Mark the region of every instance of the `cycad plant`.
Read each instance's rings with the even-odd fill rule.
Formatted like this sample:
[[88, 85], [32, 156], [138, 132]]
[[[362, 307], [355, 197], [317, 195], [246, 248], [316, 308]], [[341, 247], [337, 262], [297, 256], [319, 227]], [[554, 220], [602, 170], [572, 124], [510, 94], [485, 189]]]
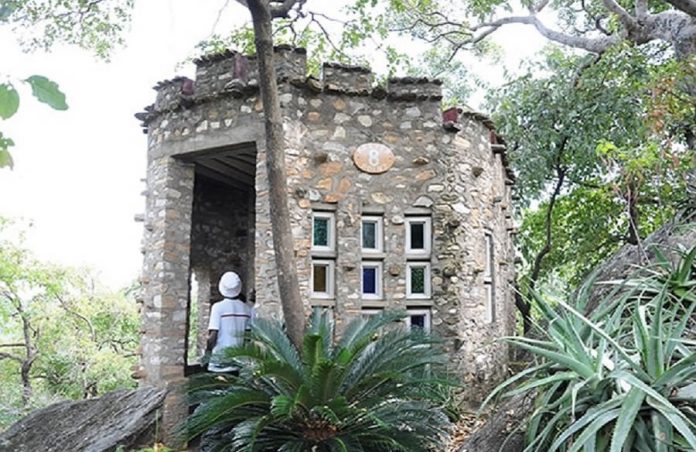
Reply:
[[192, 437], [204, 434], [204, 442], [214, 451], [422, 451], [436, 449], [446, 440], [450, 424], [437, 399], [441, 385], [447, 383], [439, 376], [447, 357], [436, 340], [418, 331], [410, 331], [395, 323], [405, 314], [396, 312], [385, 313], [365, 319], [358, 318], [349, 324], [336, 344], [333, 340], [334, 330], [330, 314], [315, 312], [309, 324], [301, 351], [294, 347], [278, 322], [261, 319], [255, 320], [249, 339], [243, 346], [227, 349], [224, 358], [241, 368], [239, 376], [202, 376], [196, 382], [190, 398], [197, 407], [186, 423], [187, 434]]
[[536, 407], [527, 424], [526, 451], [567, 451], [656, 452], [696, 450], [696, 342], [692, 328], [696, 297], [696, 247], [674, 265], [659, 252], [656, 265], [641, 272], [638, 277], [625, 281], [591, 313], [585, 316], [581, 313], [588, 298], [586, 290], [578, 296], [573, 306], [562, 300], [551, 302], [537, 295], [534, 300], [541, 314], [545, 339], [540, 340], [520, 337], [506, 338], [512, 343], [533, 353], [537, 358], [535, 365], [508, 380], [496, 389], [489, 399], [506, 390], [508, 396], [536, 390]]

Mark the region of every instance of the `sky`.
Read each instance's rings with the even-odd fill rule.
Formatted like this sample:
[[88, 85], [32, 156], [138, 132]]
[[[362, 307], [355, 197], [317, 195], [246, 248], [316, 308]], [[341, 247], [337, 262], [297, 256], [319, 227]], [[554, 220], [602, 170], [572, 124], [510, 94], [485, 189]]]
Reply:
[[[146, 138], [133, 115], [154, 101], [155, 93], [152, 88], [157, 81], [180, 75], [193, 76], [193, 67], [179, 64], [193, 53], [194, 45], [215, 32], [222, 33], [249, 20], [248, 11], [229, 0], [184, 1], [180, 0], [139, 0], [136, 4], [130, 29], [126, 34], [126, 46], [114, 53], [110, 62], [99, 61], [88, 52], [74, 47], [57, 46], [49, 53], [23, 54], [8, 30], [0, 30], [0, 80], [9, 74], [12, 81], [36, 74], [45, 75], [57, 82], [67, 97], [69, 108], [66, 112], [57, 112], [33, 99], [26, 87], [19, 86], [21, 101], [18, 113], [7, 121], [0, 121], [0, 130], [17, 144], [11, 150], [15, 165], [14, 170], [0, 169], [0, 216], [17, 219], [28, 226], [25, 245], [40, 259], [63, 265], [91, 268], [106, 286], [115, 289], [128, 285], [137, 279], [142, 263], [140, 248], [143, 224], [134, 222], [134, 215], [144, 212], [143, 181], [146, 171]], [[515, 25], [494, 35], [505, 51], [504, 63], [510, 67], [517, 67], [520, 60], [541, 48], [544, 41], [530, 29]], [[495, 84], [502, 81], [500, 68], [481, 63], [478, 68], [483, 77]], [[323, 4], [323, 11], [337, 16], [342, 0]], [[306, 5], [310, 9], [321, 0], [310, 0]], [[225, 10], [218, 21], [219, 10], [226, 5]]]

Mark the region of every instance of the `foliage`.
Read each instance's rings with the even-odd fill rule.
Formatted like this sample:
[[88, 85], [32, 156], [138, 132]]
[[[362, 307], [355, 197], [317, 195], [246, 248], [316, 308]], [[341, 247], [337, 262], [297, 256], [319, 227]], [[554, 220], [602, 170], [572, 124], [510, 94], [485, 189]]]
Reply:
[[[62, 0], [58, 2], [49, 2], [38, 0], [5, 0], [0, 3], [0, 26], [8, 26], [27, 52], [39, 49], [47, 51], [55, 44], [60, 43], [72, 44], [94, 51], [97, 56], [106, 59], [113, 48], [123, 43], [122, 32], [130, 20], [130, 12], [133, 6], [133, 0], [101, 0], [97, 1], [75, 0]], [[57, 110], [66, 110], [68, 107], [63, 94], [56, 83], [41, 75], [33, 75], [25, 79], [10, 76], [7, 72], [0, 72], [0, 93], [0, 119], [6, 120], [14, 116], [20, 106], [20, 97], [16, 86], [26, 83], [31, 87], [33, 97]], [[13, 166], [13, 160], [9, 149], [16, 143], [0, 131], [0, 168]]]
[[521, 385], [507, 392], [508, 396], [536, 390], [536, 407], [527, 426], [527, 451], [551, 451], [608, 450], [615, 452], [630, 450], [649, 451], [695, 450], [696, 442], [696, 346], [693, 314], [696, 307], [696, 247], [682, 254], [682, 259], [675, 265], [659, 253], [656, 264], [623, 283], [587, 317], [581, 314], [588, 299], [589, 290], [581, 291], [574, 306], [560, 299], [551, 302], [537, 295], [534, 300], [542, 316], [541, 340], [522, 337], [508, 338], [510, 342], [536, 355], [538, 359], [536, 364], [499, 386], [491, 397], [519, 381], [525, 381]]
[[76, 399], [95, 396], [120, 388], [133, 387], [134, 383], [130, 376], [130, 368], [135, 362], [134, 352], [138, 342], [139, 321], [133, 299], [126, 293], [110, 293], [98, 288], [89, 273], [39, 262], [26, 250], [17, 245], [18, 238], [10, 238], [10, 223], [4, 220], [0, 224], [0, 353], [0, 427], [10, 423], [28, 411], [64, 398]]
[[[56, 110], [66, 110], [68, 107], [65, 101], [65, 96], [60, 90], [56, 83], [43, 76], [33, 75], [25, 79], [18, 82], [25, 83], [31, 87], [33, 96], [42, 103], [45, 103]], [[19, 92], [15, 89], [15, 84], [9, 81], [0, 84], [0, 119], [6, 120], [14, 116], [18, 110], [20, 103], [20, 99]], [[13, 140], [4, 136], [0, 131], [0, 168], [6, 167], [13, 168], [13, 160], [8, 148], [14, 145]]]
[[[623, 243], [629, 220], [622, 201], [608, 185], [596, 188], [580, 187], [558, 199], [552, 213], [552, 233], [554, 246], [540, 266], [544, 284], [554, 280], [562, 281], [567, 287], [575, 287], [594, 268], [616, 251]], [[544, 202], [533, 208], [525, 209], [522, 214], [522, 221], [518, 237], [522, 262], [520, 269], [522, 275], [529, 275], [537, 252], [544, 246], [545, 237], [544, 232], [548, 203]], [[676, 201], [674, 205], [662, 206], [647, 203], [641, 210], [639, 219], [644, 234], [649, 234], [675, 215]]]
[[40, 0], [5, 0], [0, 5], [0, 25], [7, 25], [27, 51], [39, 49], [48, 50], [58, 43], [66, 43], [94, 51], [99, 57], [106, 58], [114, 47], [123, 44], [123, 32], [130, 21], [130, 16], [134, 0], [103, 0], [97, 1], [75, 0], [63, 0], [56, 2], [48, 2]]
[[333, 323], [328, 312], [321, 314], [316, 310], [305, 334], [302, 350], [296, 350], [277, 322], [258, 319], [253, 326], [249, 341], [241, 347], [228, 349], [224, 357], [242, 368], [239, 376], [206, 376], [201, 378], [192, 392], [193, 403], [200, 404], [185, 425], [191, 437], [206, 433], [206, 440], [215, 444], [215, 450], [292, 451], [366, 450], [415, 451], [442, 444], [450, 423], [437, 402], [443, 398], [437, 393], [446, 382], [439, 376], [447, 359], [436, 340], [418, 331], [410, 331], [390, 325], [404, 316], [400, 313], [384, 313], [366, 320], [359, 318], [350, 323], [339, 341], [333, 344]]
[[[523, 204], [532, 206], [524, 212], [520, 244], [526, 264], [522, 270], [523, 280], [531, 273], [535, 258], [546, 244], [546, 215], [551, 205], [551, 250], [543, 260], [540, 274], [542, 279], [551, 277], [550, 269], [571, 284], [577, 283], [587, 271], [624, 243], [633, 241], [632, 224], [642, 238], [672, 217], [685, 196], [686, 175], [696, 160], [696, 153], [665, 126], [658, 127], [655, 117], [683, 122], [695, 111], [690, 96], [676, 84], [666, 85], [661, 81], [673, 78], [678, 66], [682, 70], [687, 64], [673, 65], [673, 71], [668, 71], [663, 63], [640, 50], [626, 46], [616, 48], [599, 58], [569, 56], [556, 49], [549, 49], [540, 63], [532, 63], [525, 74], [488, 98], [499, 130], [509, 143], [510, 156], [518, 178], [515, 189]], [[553, 195], [550, 187], [559, 183], [559, 192]], [[550, 201], [552, 196], [557, 198], [553, 206]]]

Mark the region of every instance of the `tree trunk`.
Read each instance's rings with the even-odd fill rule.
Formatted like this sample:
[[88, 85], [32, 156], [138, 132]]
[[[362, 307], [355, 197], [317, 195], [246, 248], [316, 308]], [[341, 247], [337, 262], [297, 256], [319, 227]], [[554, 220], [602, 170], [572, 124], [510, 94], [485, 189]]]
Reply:
[[268, 0], [248, 0], [248, 7], [252, 15], [257, 53], [259, 82], [265, 121], [266, 145], [266, 165], [268, 173], [271, 220], [275, 257], [281, 301], [287, 332], [293, 343], [299, 348], [302, 343], [305, 321], [304, 308], [299, 289], [288, 205], [286, 173], [285, 168], [285, 143], [275, 68], [273, 64], [272, 17]]
[[30, 401], [33, 394], [33, 389], [31, 384], [30, 375], [31, 368], [33, 359], [31, 360], [27, 360], [22, 363], [20, 374], [21, 374], [22, 390], [22, 406], [27, 407]]
[[[553, 210], [557, 199], [561, 192], [566, 176], [566, 169], [557, 164], [556, 169], [557, 178], [555, 186], [550, 198], [547, 208], [545, 220], [545, 242], [543, 248], [536, 254], [529, 280], [527, 298], [520, 295], [515, 297], [515, 304], [520, 311], [523, 318], [523, 332], [525, 336], [529, 333], [532, 324], [531, 313], [531, 308], [529, 300], [529, 296], [535, 289], [541, 270], [542, 264], [544, 259], [552, 250], [553, 239], [552, 235], [553, 217]], [[562, 142], [559, 149], [558, 158], [559, 162], [567, 141], [567, 136]]]

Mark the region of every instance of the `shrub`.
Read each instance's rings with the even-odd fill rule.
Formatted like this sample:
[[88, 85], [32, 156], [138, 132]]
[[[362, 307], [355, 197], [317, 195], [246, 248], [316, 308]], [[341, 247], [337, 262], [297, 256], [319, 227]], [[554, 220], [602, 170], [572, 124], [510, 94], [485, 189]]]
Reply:
[[192, 403], [199, 404], [186, 423], [187, 434], [192, 437], [206, 433], [204, 442], [210, 444], [214, 450], [254, 451], [424, 451], [442, 444], [446, 439], [451, 423], [435, 401], [444, 381], [439, 375], [448, 359], [436, 340], [420, 332], [389, 326], [402, 317], [402, 313], [383, 313], [366, 320], [359, 318], [350, 323], [337, 343], [333, 341], [333, 323], [329, 315], [314, 311], [300, 351], [294, 347], [278, 322], [256, 319], [249, 340], [242, 347], [226, 349], [225, 358], [242, 369], [239, 376], [205, 375], [196, 380], [191, 396]]
[[[496, 389], [488, 399], [508, 388], [507, 396], [537, 390], [536, 404], [527, 426], [527, 451], [645, 451], [696, 450], [696, 344], [691, 327], [696, 306], [696, 247], [674, 266], [658, 252], [658, 263], [637, 277], [626, 281], [586, 317], [581, 313], [588, 299], [588, 290], [577, 296], [575, 307], [562, 300], [549, 301], [537, 294], [534, 300], [546, 325], [543, 340], [520, 337], [506, 338], [512, 343], [533, 353], [538, 359], [537, 364], [511, 378]], [[513, 384], [522, 381], [522, 385], [510, 390]]]

